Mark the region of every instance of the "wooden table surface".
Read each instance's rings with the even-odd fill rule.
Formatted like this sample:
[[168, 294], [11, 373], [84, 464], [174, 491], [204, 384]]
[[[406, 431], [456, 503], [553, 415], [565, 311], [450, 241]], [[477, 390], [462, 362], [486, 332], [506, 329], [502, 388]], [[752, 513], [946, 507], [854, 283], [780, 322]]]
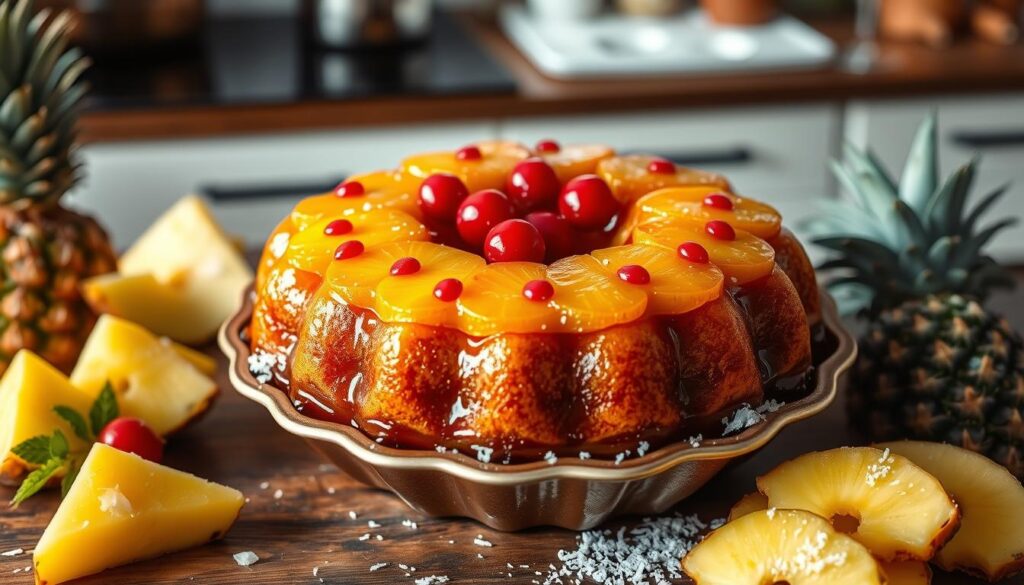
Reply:
[[[559, 81], [543, 76], [505, 37], [490, 18], [466, 15], [464, 19], [485, 47], [510, 71], [517, 84], [517, 91], [483, 95], [434, 97], [412, 96], [343, 100], [298, 100], [288, 104], [143, 108], [85, 112], [81, 119], [81, 138], [86, 142], [234, 135], [258, 132], [279, 132], [424, 123], [455, 120], [501, 119], [520, 116], [540, 116], [697, 107], [747, 106], [772, 103], [800, 103], [850, 99], [1014, 91], [1024, 88], [1024, 44], [1000, 46], [968, 38], [959, 39], [948, 48], [936, 49], [912, 43], [881, 42], [873, 65], [867, 72], [853, 72], [844, 67], [842, 58], [815, 70], [772, 71]], [[843, 54], [854, 41], [852, 18], [812, 20], [810, 24], [835, 41]]]
[[[576, 532], [543, 528], [522, 533], [499, 533], [467, 520], [426, 518], [387, 493], [363, 488], [330, 465], [300, 439], [280, 430], [263, 408], [242, 398], [228, 387], [221, 358], [222, 395], [209, 416], [174, 438], [168, 447], [167, 464], [240, 489], [250, 498], [238, 522], [225, 540], [193, 550], [116, 569], [80, 581], [83, 585], [200, 583], [209, 584], [337, 584], [402, 584], [432, 574], [449, 576], [451, 583], [529, 583], [551, 563], [559, 567], [558, 549], [575, 549]], [[823, 414], [788, 428], [774, 441], [746, 462], [727, 470], [675, 511], [698, 514], [703, 521], [723, 517], [736, 498], [754, 489], [754, 478], [782, 461], [812, 449], [820, 449], [855, 443], [847, 429], [841, 400]], [[32, 499], [17, 510], [0, 510], [0, 552], [21, 548], [31, 551], [58, 503], [56, 495], [51, 493]], [[30, 584], [34, 579], [20, 570], [32, 564], [28, 553], [16, 556], [0, 556], [0, 585]], [[1008, 314], [1017, 330], [1024, 330], [1024, 310], [1020, 292], [995, 299], [992, 306]], [[235, 565], [232, 554], [252, 550], [262, 559], [249, 569]], [[934, 582], [940, 585], [968, 585], [981, 581], [937, 572]], [[495, 545], [490, 549], [472, 544], [478, 534]], [[637, 518], [611, 523], [608, 528], [636, 524]], [[380, 534], [384, 540], [358, 540], [365, 533]], [[385, 561], [389, 567], [370, 573], [369, 566]], [[8, 500], [14, 492], [0, 487], [0, 500]], [[416, 567], [408, 577], [398, 563]], [[418, 523], [415, 529], [402, 525], [405, 519]], [[383, 526], [369, 529], [369, 520]], [[207, 351], [220, 356], [212, 346]]]

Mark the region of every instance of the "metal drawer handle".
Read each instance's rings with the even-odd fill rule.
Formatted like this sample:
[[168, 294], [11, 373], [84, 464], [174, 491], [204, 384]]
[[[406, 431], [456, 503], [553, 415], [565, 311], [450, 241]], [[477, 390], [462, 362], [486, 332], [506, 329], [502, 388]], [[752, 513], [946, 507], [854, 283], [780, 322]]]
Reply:
[[240, 202], [258, 200], [281, 199], [292, 199], [326, 192], [332, 190], [341, 180], [336, 180], [332, 182], [314, 182], [290, 184], [250, 184], [208, 185], [199, 187], [199, 192], [215, 202]]
[[958, 131], [951, 133], [951, 140], [956, 144], [963, 147], [979, 149], [984, 148], [996, 148], [1003, 147], [1024, 146], [1024, 129], [1013, 129], [1015, 130], [982, 132], [976, 131]]
[[675, 152], [661, 152], [657, 154], [682, 166], [719, 165], [738, 165], [747, 164], [753, 161], [755, 157], [751, 148], [744, 146], [737, 146], [714, 150], [685, 151]]

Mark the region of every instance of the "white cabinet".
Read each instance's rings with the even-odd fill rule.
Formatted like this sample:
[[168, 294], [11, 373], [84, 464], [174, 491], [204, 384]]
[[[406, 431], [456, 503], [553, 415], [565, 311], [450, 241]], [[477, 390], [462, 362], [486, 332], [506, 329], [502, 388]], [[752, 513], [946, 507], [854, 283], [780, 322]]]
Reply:
[[841, 109], [838, 105], [815, 105], [804, 106], [645, 112], [641, 114], [595, 115], [502, 120], [500, 132], [502, 137], [532, 144], [539, 139], [553, 138], [566, 143], [602, 142], [613, 145], [622, 152], [644, 152], [661, 155], [697, 167], [726, 174], [737, 190], [776, 205], [783, 214], [787, 225], [795, 226], [815, 210], [814, 201], [834, 195], [834, 183], [829, 175], [827, 163], [835, 151], [839, 140]]
[[[165, 209], [182, 196], [211, 186], [242, 193], [270, 186], [329, 185], [348, 174], [395, 167], [402, 157], [420, 151], [455, 148], [471, 142], [496, 136], [496, 123], [409, 126], [367, 130], [290, 134], [274, 134], [227, 138], [145, 142], [120, 142], [85, 146], [82, 151], [87, 173], [85, 184], [72, 193], [71, 204], [98, 215], [120, 249], [126, 247]], [[262, 244], [270, 230], [291, 209], [300, 194], [285, 194], [244, 197], [213, 201], [214, 211], [228, 231], [240, 235], [251, 245]]]
[[[894, 101], [863, 101], [851, 103], [848, 109], [845, 132], [848, 139], [859, 146], [870, 145], [896, 176], [900, 173], [916, 129], [923, 118], [933, 109], [937, 110], [939, 118], [941, 168], [943, 175], [947, 175], [976, 155], [980, 155], [981, 163], [973, 194], [975, 200], [1004, 183], [1012, 182], [1011, 189], [988, 215], [989, 221], [1009, 216], [1024, 217], [1024, 94], [994, 95]], [[1024, 262], [1024, 224], [1006, 231], [992, 242], [990, 250], [1001, 262]]]

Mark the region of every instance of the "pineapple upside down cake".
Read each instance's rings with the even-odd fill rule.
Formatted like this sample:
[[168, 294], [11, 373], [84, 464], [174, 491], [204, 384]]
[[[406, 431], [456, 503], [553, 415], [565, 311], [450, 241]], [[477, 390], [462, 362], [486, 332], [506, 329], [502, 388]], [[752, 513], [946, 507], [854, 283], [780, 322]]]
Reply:
[[617, 156], [611, 148], [597, 145], [565, 146], [546, 140], [531, 149], [516, 143], [495, 141], [406, 158], [398, 169], [353, 176], [331, 192], [302, 200], [269, 237], [257, 272], [249, 365], [259, 380], [285, 388], [296, 407], [312, 417], [352, 424], [382, 445], [459, 451], [487, 462], [526, 461], [563, 454], [609, 458], [629, 445], [651, 448], [694, 433], [741, 405], [760, 405], [770, 389], [799, 386], [811, 372], [812, 333], [820, 320], [817, 284], [808, 256], [773, 207], [734, 192], [724, 176], [683, 168], [654, 156]]

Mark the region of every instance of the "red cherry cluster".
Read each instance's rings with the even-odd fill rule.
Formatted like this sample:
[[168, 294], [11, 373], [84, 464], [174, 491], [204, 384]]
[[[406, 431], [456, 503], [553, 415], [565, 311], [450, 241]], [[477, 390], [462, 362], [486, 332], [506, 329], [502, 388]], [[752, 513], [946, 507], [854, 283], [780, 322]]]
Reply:
[[[606, 183], [595, 175], [581, 175], [561, 185], [553, 168], [540, 157], [531, 157], [519, 162], [508, 177], [505, 192], [490, 188], [470, 194], [462, 181], [454, 175], [443, 173], [428, 176], [420, 186], [418, 203], [433, 233], [443, 242], [479, 252], [490, 262], [508, 262], [513, 261], [548, 262], [579, 252], [597, 239], [607, 239], [607, 234], [615, 223], [621, 207]], [[558, 152], [560, 146], [551, 140], [538, 143], [537, 152]]]

